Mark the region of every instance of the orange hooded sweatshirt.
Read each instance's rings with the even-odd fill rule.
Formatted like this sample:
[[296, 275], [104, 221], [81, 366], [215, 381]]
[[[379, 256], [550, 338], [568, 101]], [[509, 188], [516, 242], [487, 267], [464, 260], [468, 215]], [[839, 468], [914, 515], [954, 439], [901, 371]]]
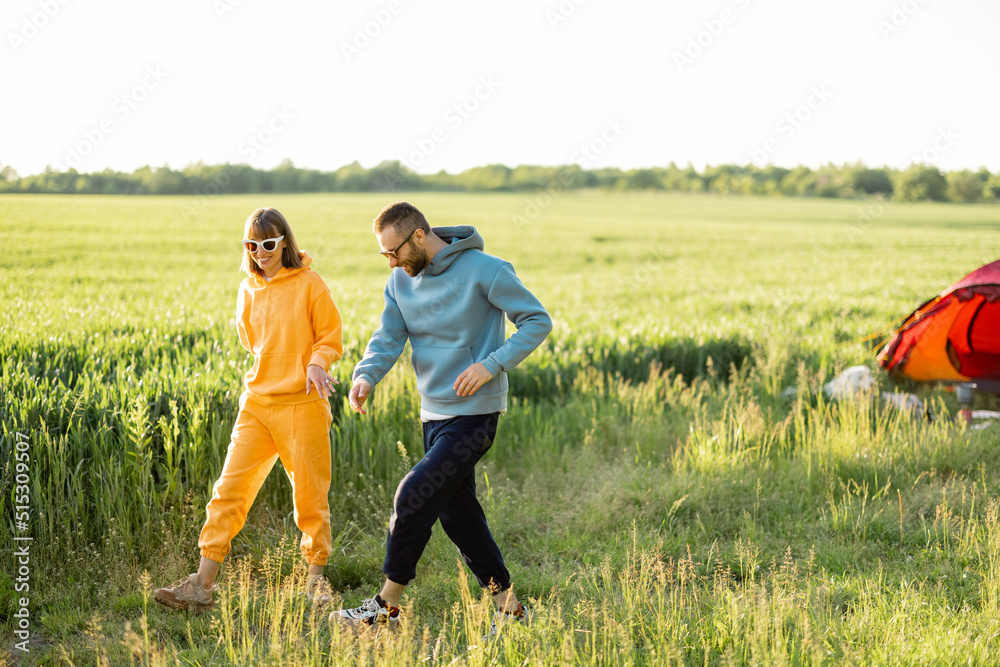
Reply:
[[241, 345], [254, 355], [254, 365], [245, 375], [246, 393], [265, 404], [299, 404], [321, 399], [314, 387], [306, 394], [306, 370], [308, 365], [315, 364], [326, 370], [342, 356], [341, 321], [338, 310], [323, 279], [309, 267], [313, 259], [302, 251], [303, 268], [281, 268], [270, 281], [256, 275], [246, 277], [241, 284], [237, 304], [238, 333]]

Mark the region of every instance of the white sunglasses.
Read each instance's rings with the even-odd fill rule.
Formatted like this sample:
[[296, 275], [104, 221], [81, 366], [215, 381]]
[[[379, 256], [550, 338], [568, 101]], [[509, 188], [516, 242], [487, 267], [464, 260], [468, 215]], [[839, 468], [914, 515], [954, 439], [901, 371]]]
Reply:
[[281, 236], [260, 241], [248, 239], [243, 240], [243, 245], [249, 252], [253, 253], [257, 252], [258, 244], [263, 246], [264, 250], [268, 252], [272, 252], [276, 249], [277, 245], [284, 237], [284, 235]]

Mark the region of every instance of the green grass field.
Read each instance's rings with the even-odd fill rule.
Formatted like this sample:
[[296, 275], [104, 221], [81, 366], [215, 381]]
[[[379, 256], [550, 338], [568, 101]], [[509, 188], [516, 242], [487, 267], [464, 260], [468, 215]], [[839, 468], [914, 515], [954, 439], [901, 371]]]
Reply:
[[[0, 449], [3, 570], [0, 575], [1, 664], [152, 665], [474, 664], [990, 664], [1000, 651], [1000, 427], [973, 432], [952, 419], [956, 406], [952, 395], [918, 388], [937, 417], [934, 422], [883, 408], [874, 398], [829, 404], [819, 386], [849, 365], [875, 364], [863, 337], [887, 326], [966, 273], [1000, 256], [1000, 207], [651, 194], [569, 193], [558, 195], [411, 194], [217, 196], [201, 202], [188, 197], [0, 196], [7, 241], [0, 255]], [[547, 342], [511, 375], [512, 407], [480, 472], [480, 495], [521, 597], [531, 601], [532, 622], [486, 641], [490, 607], [462, 572], [452, 543], [437, 529], [404, 600], [406, 622], [398, 634], [355, 638], [332, 627], [296, 594], [304, 579], [287, 478], [273, 471], [220, 573], [216, 609], [200, 617], [167, 611], [151, 601], [150, 590], [194, 571], [205, 504], [222, 464], [249, 356], [237, 344], [234, 316], [243, 219], [259, 205], [279, 207], [330, 287], [345, 322], [345, 357], [334, 369], [345, 396], [351, 371], [377, 321], [387, 271], [369, 224], [383, 204], [407, 197], [436, 225], [473, 224], [485, 236], [487, 252], [507, 258], [552, 314], [556, 327]], [[326, 572], [347, 605], [377, 591], [392, 492], [421, 449], [415, 381], [404, 358], [375, 392], [368, 417], [355, 415], [335, 398], [331, 505], [336, 553]], [[15, 649], [18, 606], [15, 509], [15, 433], [28, 435], [30, 458], [30, 653]], [[789, 384], [799, 388], [792, 400], [779, 396]]]

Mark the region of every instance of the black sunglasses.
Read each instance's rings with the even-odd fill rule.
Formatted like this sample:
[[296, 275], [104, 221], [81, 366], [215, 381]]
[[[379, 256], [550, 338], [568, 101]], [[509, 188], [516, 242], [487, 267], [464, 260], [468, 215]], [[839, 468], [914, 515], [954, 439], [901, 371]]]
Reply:
[[381, 255], [387, 258], [393, 258], [397, 260], [399, 259], [396, 253], [407, 243], [418, 228], [416, 228], [410, 232], [410, 233], [394, 250], [388, 251], [380, 251]]

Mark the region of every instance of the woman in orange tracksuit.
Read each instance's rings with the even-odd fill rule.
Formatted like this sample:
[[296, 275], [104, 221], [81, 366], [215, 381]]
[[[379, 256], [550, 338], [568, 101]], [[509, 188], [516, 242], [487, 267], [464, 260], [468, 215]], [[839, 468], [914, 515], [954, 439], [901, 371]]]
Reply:
[[301, 550], [310, 568], [306, 592], [315, 603], [329, 601], [329, 588], [321, 574], [332, 549], [328, 496], [331, 476], [329, 431], [332, 419], [328, 398], [337, 382], [327, 374], [329, 366], [342, 356], [341, 319], [324, 280], [309, 267], [313, 259], [299, 250], [286, 218], [274, 208], [260, 208], [246, 220], [242, 268], [248, 275], [241, 284], [237, 304], [238, 332], [241, 345], [254, 355], [254, 366], [245, 374], [245, 387], [222, 473], [215, 485], [199, 541], [201, 559], [198, 572], [154, 593], [155, 600], [171, 608], [202, 610], [212, 607], [215, 574], [230, 549], [230, 542], [242, 528], [255, 497], [276, 460], [279, 456], [293, 486], [294, 518], [302, 533]]

